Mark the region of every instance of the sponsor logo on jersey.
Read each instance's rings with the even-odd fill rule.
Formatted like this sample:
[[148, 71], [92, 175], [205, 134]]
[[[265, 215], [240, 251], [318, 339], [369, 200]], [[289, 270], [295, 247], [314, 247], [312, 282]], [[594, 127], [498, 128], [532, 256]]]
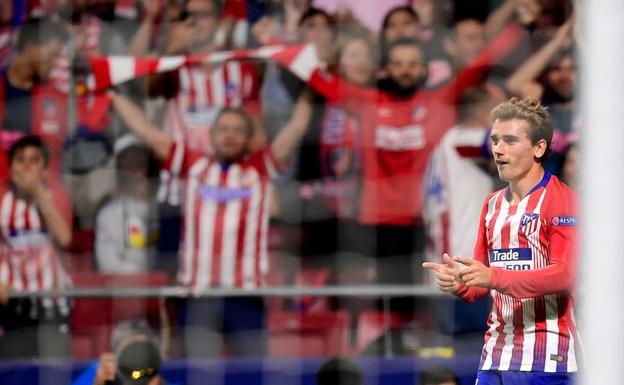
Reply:
[[516, 261], [524, 261], [532, 259], [532, 254], [531, 249], [527, 248], [510, 248], [506, 249], [496, 249], [490, 250], [489, 255], [489, 262]]
[[49, 239], [46, 233], [42, 230], [38, 231], [34, 231], [24, 232], [12, 230], [9, 235], [8, 242], [13, 249], [20, 249], [30, 247], [36, 247], [45, 245], [50, 243]]
[[375, 139], [376, 148], [391, 151], [403, 151], [421, 149], [425, 147], [425, 139], [423, 127], [418, 125], [411, 125], [400, 127], [383, 126], [378, 126], [375, 132], [376, 140]]
[[209, 186], [203, 185], [198, 188], [198, 193], [202, 199], [207, 200], [214, 200], [220, 203], [225, 203], [234, 200], [239, 200], [246, 199], [250, 198], [252, 193], [250, 188], [229, 188]]
[[556, 216], [552, 218], [552, 224], [555, 226], [575, 226], [579, 224], [579, 219], [575, 216]]
[[529, 235], [536, 231], [539, 223], [539, 213], [526, 213], [521, 217], [520, 227], [525, 235]]
[[505, 249], [494, 249], [489, 251], [489, 260], [490, 266], [498, 267], [510, 270], [531, 270], [533, 267], [533, 259], [532, 250], [529, 248], [509, 248]]

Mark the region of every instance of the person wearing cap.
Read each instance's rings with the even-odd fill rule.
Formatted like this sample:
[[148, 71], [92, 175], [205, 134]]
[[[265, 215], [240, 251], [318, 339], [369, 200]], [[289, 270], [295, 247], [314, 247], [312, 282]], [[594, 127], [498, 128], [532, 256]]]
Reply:
[[122, 322], [117, 325], [112, 336], [112, 341], [113, 352], [105, 352], [100, 354], [99, 360], [89, 365], [71, 384], [73, 385], [176, 385], [165, 381], [161, 374], [161, 370], [163, 358], [159, 348], [157, 338], [144, 320]]

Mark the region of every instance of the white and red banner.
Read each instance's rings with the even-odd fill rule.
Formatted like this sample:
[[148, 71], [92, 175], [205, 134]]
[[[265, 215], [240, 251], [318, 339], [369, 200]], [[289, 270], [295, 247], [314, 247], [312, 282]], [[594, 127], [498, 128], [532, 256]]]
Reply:
[[184, 66], [205, 63], [220, 63], [233, 60], [252, 60], [256, 59], [265, 60], [270, 59], [275, 60], [286, 67], [303, 80], [308, 80], [315, 69], [319, 68], [320, 64], [315, 47], [311, 44], [306, 45], [288, 46], [271, 46], [255, 49], [218, 52], [206, 55], [155, 57], [107, 56], [89, 58], [92, 68], [93, 78], [88, 87], [93, 91], [101, 91], [112, 86], [118, 85], [127, 81], [148, 75], [175, 70]]

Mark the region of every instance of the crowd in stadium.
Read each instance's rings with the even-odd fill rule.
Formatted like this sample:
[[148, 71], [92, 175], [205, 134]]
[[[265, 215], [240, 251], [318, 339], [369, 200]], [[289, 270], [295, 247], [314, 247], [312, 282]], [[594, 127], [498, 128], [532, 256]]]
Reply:
[[[198, 292], [214, 287], [253, 289], [266, 286], [395, 285], [431, 284], [431, 278], [420, 266], [423, 261], [439, 261], [444, 252], [471, 257], [483, 198], [502, 186], [492, 161], [489, 136], [491, 108], [512, 96], [536, 98], [546, 106], [555, 123], [552, 151], [544, 167], [574, 189], [580, 161], [577, 144], [581, 121], [574, 98], [577, 84], [576, 51], [583, 49], [572, 0], [383, 0], [2, 0], [0, 11], [0, 293], [0, 358], [78, 355], [88, 359], [111, 347], [106, 339], [115, 322], [138, 315], [115, 315], [115, 305], [77, 299], [17, 296], [12, 293], [64, 290], [70, 287], [124, 285], [153, 286], [182, 285]], [[376, 300], [303, 298], [283, 300], [250, 296], [219, 299], [197, 296], [164, 305], [171, 322], [181, 327], [169, 354], [187, 357], [266, 355], [270, 350], [266, 314], [289, 311], [314, 314], [347, 310], [351, 317], [380, 308]], [[393, 324], [450, 322], [446, 306], [426, 316], [416, 311], [412, 298], [392, 300]], [[163, 326], [153, 302], [123, 299], [116, 310], [135, 307], [156, 329]], [[81, 334], [80, 323], [95, 313], [98, 330]], [[171, 71], [159, 71], [166, 57], [186, 57]], [[112, 78], [107, 89], [96, 88], [93, 79]], [[142, 68], [134, 58], [161, 58]], [[218, 54], [236, 50], [224, 61]]]

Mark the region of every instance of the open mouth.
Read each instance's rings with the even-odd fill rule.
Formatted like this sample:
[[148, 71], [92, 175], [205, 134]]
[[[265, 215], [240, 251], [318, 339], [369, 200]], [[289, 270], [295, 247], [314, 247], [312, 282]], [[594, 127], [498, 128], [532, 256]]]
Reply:
[[509, 164], [509, 162], [504, 160], [496, 160], [496, 165], [499, 166], [503, 166]]

